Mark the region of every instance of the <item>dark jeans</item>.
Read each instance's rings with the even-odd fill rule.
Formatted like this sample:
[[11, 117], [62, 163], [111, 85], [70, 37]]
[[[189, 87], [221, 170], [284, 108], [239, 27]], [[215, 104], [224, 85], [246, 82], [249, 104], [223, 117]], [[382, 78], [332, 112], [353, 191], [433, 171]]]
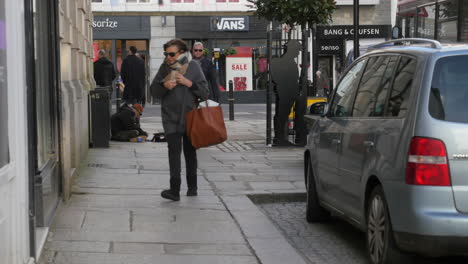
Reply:
[[166, 135], [166, 139], [168, 144], [168, 150], [170, 170], [170, 190], [178, 194], [180, 192], [181, 178], [181, 150], [183, 145], [183, 150], [185, 159], [186, 167], [186, 173], [187, 185], [189, 189], [197, 189], [197, 160], [196, 151], [186, 134], [175, 133]]

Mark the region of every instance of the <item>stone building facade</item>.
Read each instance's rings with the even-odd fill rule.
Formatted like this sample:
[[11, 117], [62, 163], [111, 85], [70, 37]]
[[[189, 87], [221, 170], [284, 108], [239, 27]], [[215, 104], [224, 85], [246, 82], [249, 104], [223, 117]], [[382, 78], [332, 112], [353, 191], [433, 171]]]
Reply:
[[89, 92], [94, 86], [92, 67], [92, 59], [91, 0], [46, 0], [0, 0], [0, 118], [1, 122], [0, 127], [0, 263], [17, 264], [34, 264], [39, 258], [56, 210], [61, 201], [69, 198], [72, 179], [87, 154], [89, 142], [88, 102]]
[[89, 146], [88, 97], [89, 91], [95, 87], [93, 72], [92, 26], [93, 16], [91, 8], [90, 0], [68, 1], [60, 0], [60, 49], [61, 95], [62, 136], [61, 140], [62, 144], [62, 153], [68, 153], [71, 155], [64, 155], [64, 159], [62, 165], [64, 196], [67, 199], [70, 195], [70, 191], [71, 181], [82, 161], [86, 157]]

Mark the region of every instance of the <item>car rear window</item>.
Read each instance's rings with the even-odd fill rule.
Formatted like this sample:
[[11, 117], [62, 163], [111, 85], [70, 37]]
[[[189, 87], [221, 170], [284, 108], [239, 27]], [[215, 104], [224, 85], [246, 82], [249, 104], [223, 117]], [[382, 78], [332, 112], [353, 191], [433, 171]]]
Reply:
[[437, 119], [447, 121], [463, 123], [468, 123], [468, 55], [463, 55], [461, 56], [455, 56], [445, 57], [438, 60], [434, 69], [429, 102], [429, 111], [432, 116]]

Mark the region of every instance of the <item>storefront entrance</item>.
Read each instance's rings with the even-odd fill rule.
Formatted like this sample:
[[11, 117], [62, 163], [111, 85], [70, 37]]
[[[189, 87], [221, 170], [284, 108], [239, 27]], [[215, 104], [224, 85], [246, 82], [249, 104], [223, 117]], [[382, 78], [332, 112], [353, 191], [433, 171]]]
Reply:
[[[130, 46], [135, 46], [138, 50], [137, 55], [145, 61], [146, 71], [146, 80], [145, 94], [148, 101], [151, 97], [149, 93], [149, 87], [151, 79], [149, 72], [149, 65], [150, 61], [149, 50], [149, 40], [94, 40], [94, 60], [97, 60], [97, 52], [101, 49], [105, 50], [108, 58], [112, 61], [117, 72], [119, 74], [121, 70], [121, 66], [123, 61], [128, 54]], [[114, 91], [112, 94], [112, 100], [114, 101], [116, 97], [116, 93]], [[120, 75], [116, 79], [120, 81]]]
[[[148, 87], [151, 79], [149, 72], [150, 67], [149, 44], [151, 37], [150, 16], [95, 16], [93, 23], [94, 49], [94, 59], [97, 60], [97, 54], [98, 50], [103, 49], [105, 50], [109, 59], [113, 62], [117, 72], [120, 73], [122, 63], [127, 55], [130, 46], [136, 46], [138, 55], [145, 61], [146, 69], [146, 95], [147, 101], [150, 100], [149, 91]], [[115, 93], [113, 93], [113, 97], [115, 100]]]
[[318, 59], [318, 65], [317, 69], [320, 73], [320, 77], [322, 81], [316, 83], [321, 83], [323, 87], [317, 87], [317, 89], [321, 89], [324, 88], [329, 89], [334, 87], [334, 80], [335, 76], [334, 71], [334, 66], [333, 64], [334, 60], [334, 56], [328, 55], [330, 56], [319, 56]]

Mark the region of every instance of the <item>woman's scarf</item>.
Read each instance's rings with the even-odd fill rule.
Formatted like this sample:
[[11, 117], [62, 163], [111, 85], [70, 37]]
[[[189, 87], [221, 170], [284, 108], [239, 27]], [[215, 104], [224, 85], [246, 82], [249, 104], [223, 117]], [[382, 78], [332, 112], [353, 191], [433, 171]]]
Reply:
[[163, 82], [169, 81], [170, 80], [175, 81], [176, 79], [174, 74], [179, 73], [183, 75], [186, 73], [189, 63], [192, 59], [191, 54], [188, 52], [184, 52], [186, 53], [181, 54], [176, 61], [172, 64], [168, 64], [168, 65], [171, 70], [164, 79]]

